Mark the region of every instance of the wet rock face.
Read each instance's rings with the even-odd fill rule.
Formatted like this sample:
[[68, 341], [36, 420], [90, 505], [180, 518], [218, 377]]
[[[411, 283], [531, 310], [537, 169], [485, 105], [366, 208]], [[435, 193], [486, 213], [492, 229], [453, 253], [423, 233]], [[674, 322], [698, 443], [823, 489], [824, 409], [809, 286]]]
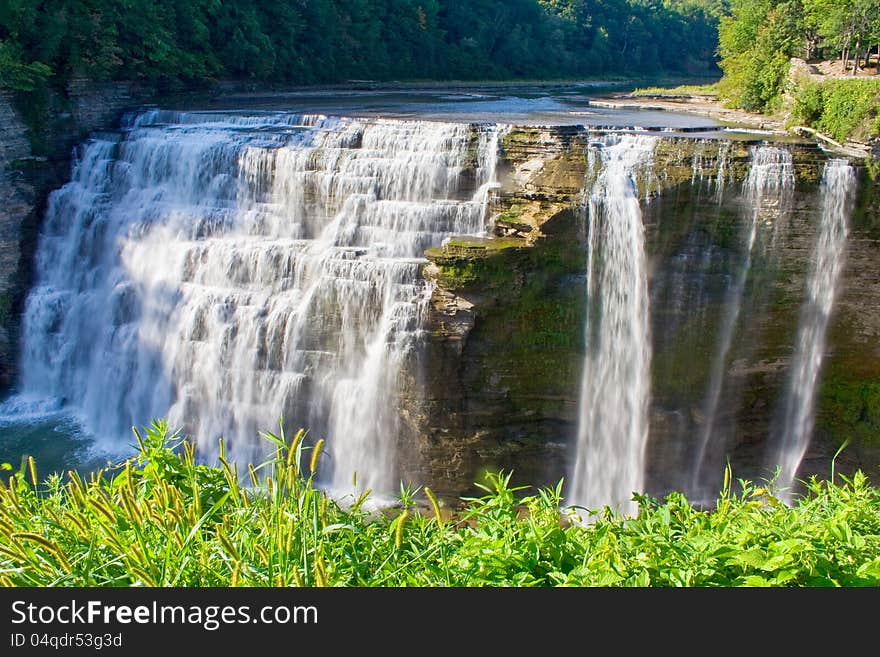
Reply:
[[[502, 189], [493, 203], [496, 239], [455, 241], [429, 252], [425, 276], [436, 283], [430, 318], [430, 338], [420, 358], [424, 380], [412, 382], [403, 404], [409, 430], [401, 438], [402, 476], [431, 485], [448, 496], [468, 492], [486, 469], [511, 468], [520, 483], [551, 484], [566, 475], [578, 422], [581, 369], [585, 351], [586, 267], [584, 191], [595, 174], [588, 166], [589, 134], [532, 128], [512, 131], [503, 141]], [[655, 495], [686, 488], [703, 422], [711, 367], [732, 279], [743, 261], [748, 225], [742, 186], [749, 170], [749, 144], [708, 142], [669, 138], [658, 142], [652, 170], [639, 179], [648, 252], [652, 347], [650, 429], [647, 450], [647, 493]], [[724, 465], [729, 459], [736, 477], [759, 478], [772, 475], [768, 463], [780, 432], [780, 418], [818, 224], [819, 182], [826, 157], [814, 148], [786, 146], [793, 152], [796, 186], [790, 208], [771, 210], [761, 217], [757, 245], [725, 369], [711, 446], [705, 457], [706, 486], [721, 485]], [[878, 208], [864, 191], [851, 225], [848, 255], [829, 332], [813, 440], [800, 473], [829, 476], [831, 457], [846, 437], [854, 441], [837, 460], [838, 473], [860, 469], [880, 481], [880, 361], [878, 347], [880, 294], [875, 264], [880, 256]]]
[[498, 174], [504, 185], [494, 202], [495, 236], [490, 239], [453, 239], [442, 248], [430, 250], [424, 276], [436, 283], [429, 320], [430, 338], [422, 357], [425, 380], [421, 382], [420, 393], [404, 400], [404, 413], [415, 420], [402, 446], [402, 473], [418, 481], [428, 481], [441, 494], [453, 496], [469, 491], [485, 470], [514, 470], [516, 482], [549, 483], [563, 474], [576, 424], [585, 301], [584, 216], [581, 206], [585, 168], [585, 135], [569, 130], [526, 129], [509, 132], [503, 143], [504, 158]]
[[[13, 95], [0, 93], [0, 197], [3, 201], [0, 211], [0, 389], [8, 387], [14, 381], [19, 326], [24, 296], [31, 280], [31, 264], [41, 217], [47, 195], [68, 180], [73, 148], [91, 132], [115, 127], [122, 112], [149, 97], [153, 92], [128, 83], [98, 83], [76, 79], [71, 82], [66, 95], [32, 92], [19, 103]], [[24, 107], [33, 116], [23, 117], [20, 110]]]
[[[430, 318], [431, 335], [425, 356], [423, 397], [415, 401], [425, 422], [415, 433], [418, 446], [419, 479], [429, 480], [439, 490], [452, 495], [468, 489], [484, 469], [514, 469], [521, 481], [548, 481], [563, 468], [566, 457], [565, 448], [576, 419], [584, 305], [583, 248], [574, 230], [555, 239], [539, 238], [535, 247], [528, 246], [525, 239], [504, 239], [459, 244], [454, 240], [432, 257], [425, 274], [437, 281]], [[564, 210], [551, 220], [572, 230], [581, 223], [574, 211]]]
[[0, 386], [9, 385], [14, 370], [12, 361], [14, 326], [13, 316], [15, 302], [20, 292], [17, 279], [21, 257], [21, 226], [32, 211], [35, 197], [33, 187], [27, 180], [23, 170], [30, 161], [30, 145], [27, 139], [25, 126], [13, 108], [8, 96], [0, 94], [0, 196], [3, 200], [0, 210]]
[[878, 185], [862, 171], [859, 198], [851, 221], [845, 266], [840, 284], [833, 317], [828, 330], [828, 348], [820, 386], [814, 441], [805, 459], [804, 469], [822, 476], [829, 476], [829, 459], [844, 440], [851, 441], [838, 458], [838, 471], [849, 472], [859, 466], [876, 482], [880, 477], [880, 360], [880, 289], [876, 267], [880, 257], [880, 205], [877, 201]]
[[[693, 437], [703, 429], [706, 392], [713, 351], [717, 343], [727, 281], [743, 256], [742, 195], [736, 184], [717, 202], [688, 185], [646, 210], [646, 226], [658, 226], [655, 243], [660, 244], [652, 270], [653, 376], [652, 422], [647, 461], [650, 492], [658, 495], [680, 486], [680, 474], [694, 468]], [[729, 353], [711, 451], [707, 455], [708, 487], [720, 488], [724, 463], [731, 462], [735, 476], [754, 480], [772, 477], [774, 452], [783, 432], [783, 414], [806, 294], [807, 274], [814, 262], [822, 200], [818, 184], [825, 161], [802, 153], [796, 157], [797, 185], [789, 208], [762, 218], [751, 270], [743, 293], [742, 308]], [[876, 393], [880, 379], [877, 313], [867, 309], [878, 307], [880, 290], [874, 268], [880, 249], [876, 227], [877, 213], [868, 207], [864, 191], [850, 220], [845, 261], [829, 325], [817, 394], [814, 433], [797, 478], [829, 478], [834, 454], [845, 440], [852, 441], [836, 460], [836, 472], [851, 473], [859, 467], [875, 481], [880, 480], [880, 426]], [[677, 238], [663, 238], [678, 225], [686, 227]], [[862, 171], [861, 190], [873, 187]]]

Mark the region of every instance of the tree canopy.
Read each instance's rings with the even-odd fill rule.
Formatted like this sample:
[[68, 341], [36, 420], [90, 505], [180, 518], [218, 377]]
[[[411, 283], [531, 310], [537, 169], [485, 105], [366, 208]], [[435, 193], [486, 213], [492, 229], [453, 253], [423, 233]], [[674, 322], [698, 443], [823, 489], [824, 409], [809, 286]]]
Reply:
[[792, 56], [807, 59], [841, 57], [845, 68], [863, 66], [874, 48], [880, 47], [880, 0], [729, 0], [729, 7], [721, 16], [719, 30], [719, 51], [724, 77], [720, 86], [721, 93], [735, 105], [753, 111], [772, 110], [780, 100]]
[[608, 74], [714, 73], [718, 18], [725, 0], [255, 0], [5, 0], [0, 7], [0, 86], [25, 90], [46, 79], [61, 87], [71, 78], [147, 80], [172, 87], [229, 78], [293, 84], [329, 83], [349, 80], [558, 78]]

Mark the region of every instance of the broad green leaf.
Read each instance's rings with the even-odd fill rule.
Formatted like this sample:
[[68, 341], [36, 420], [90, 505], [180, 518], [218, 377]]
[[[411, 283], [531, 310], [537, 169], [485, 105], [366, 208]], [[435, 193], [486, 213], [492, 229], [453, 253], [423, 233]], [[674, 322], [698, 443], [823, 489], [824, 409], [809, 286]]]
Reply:
[[741, 553], [735, 556], [732, 561], [740, 565], [753, 567], [756, 568], [761, 568], [767, 560], [767, 556], [762, 549], [756, 547]]

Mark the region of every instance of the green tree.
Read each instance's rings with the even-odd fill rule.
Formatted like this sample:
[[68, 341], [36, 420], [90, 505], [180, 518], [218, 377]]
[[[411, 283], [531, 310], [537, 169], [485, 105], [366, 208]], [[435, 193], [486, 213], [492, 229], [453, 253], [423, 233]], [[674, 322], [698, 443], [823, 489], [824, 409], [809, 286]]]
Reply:
[[5, 85], [32, 86], [49, 79], [62, 91], [72, 78], [149, 80], [165, 87], [208, 83], [222, 77], [301, 84], [341, 81], [354, 78], [386, 79], [553, 77], [585, 76], [613, 72], [712, 72], [717, 17], [724, 0], [411, 0], [117, 0], [4, 0], [0, 5], [0, 38], [4, 68], [1, 73]]
[[822, 47], [828, 55], [840, 55], [845, 69], [852, 59], [852, 72], [867, 58], [871, 48], [880, 42], [880, 0], [803, 0], [807, 24], [821, 40]]
[[32, 91], [37, 87], [45, 82], [51, 74], [51, 69], [46, 65], [40, 62], [24, 63], [19, 49], [16, 44], [0, 40], [0, 87], [16, 91]]
[[721, 95], [734, 105], [752, 111], [764, 111], [772, 108], [779, 102], [788, 73], [790, 57], [804, 54], [804, 15], [800, 0], [731, 0], [731, 14], [721, 17], [719, 29], [719, 52], [722, 58], [720, 65], [725, 75], [718, 87]]

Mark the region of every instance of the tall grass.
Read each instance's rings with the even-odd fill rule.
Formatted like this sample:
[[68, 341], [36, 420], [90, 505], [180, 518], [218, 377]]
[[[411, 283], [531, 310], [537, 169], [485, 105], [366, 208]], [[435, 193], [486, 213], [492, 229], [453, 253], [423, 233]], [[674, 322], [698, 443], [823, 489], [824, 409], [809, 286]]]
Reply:
[[718, 87], [716, 83], [701, 85], [682, 85], [674, 87], [660, 87], [656, 86], [639, 88], [636, 89], [630, 94], [634, 96], [644, 96], [662, 98], [673, 98], [675, 99], [697, 97], [713, 99], [717, 98], [718, 94]]
[[264, 434], [276, 447], [272, 459], [243, 473], [221, 455], [218, 467], [197, 464], [190, 444], [169, 432], [165, 422], [156, 422], [138, 438], [139, 453], [113, 469], [92, 475], [88, 481], [71, 472], [65, 482], [55, 474], [41, 483], [33, 459], [0, 485], [0, 584], [7, 586], [526, 586], [880, 586], [880, 496], [860, 472], [839, 484], [811, 480], [808, 494], [792, 508], [780, 503], [771, 489], [740, 480], [735, 492], [729, 476], [714, 510], [699, 510], [675, 492], [662, 501], [642, 496], [637, 518], [621, 518], [604, 508], [587, 524], [569, 521], [570, 514], [587, 510], [563, 508], [562, 484], [530, 493], [510, 485], [510, 474], [492, 473], [482, 487], [484, 495], [463, 500], [464, 506], [451, 515], [428, 488], [424, 504], [417, 490], [402, 488], [397, 506], [380, 513], [366, 511], [367, 494], [343, 508], [315, 486], [314, 477], [321, 466], [320, 444], [307, 448], [301, 431], [289, 441], [282, 435]]

